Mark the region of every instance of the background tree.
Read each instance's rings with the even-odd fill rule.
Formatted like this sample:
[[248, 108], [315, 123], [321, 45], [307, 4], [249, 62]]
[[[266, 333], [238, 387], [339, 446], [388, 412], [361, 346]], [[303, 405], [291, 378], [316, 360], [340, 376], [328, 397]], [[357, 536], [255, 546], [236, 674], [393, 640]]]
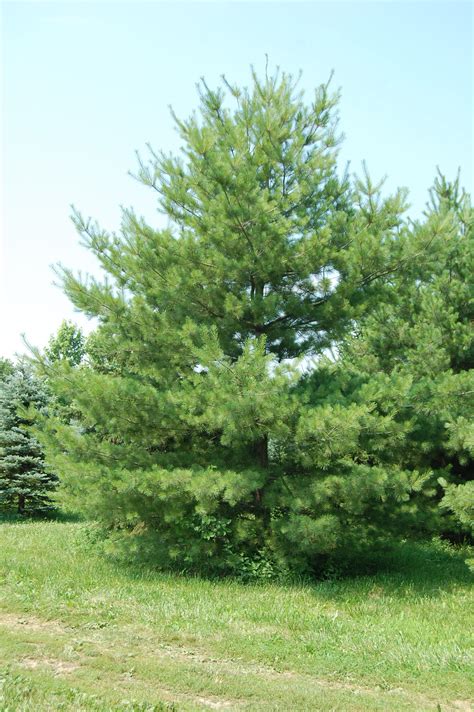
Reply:
[[52, 335], [45, 350], [45, 356], [51, 362], [62, 360], [67, 360], [71, 365], [76, 366], [80, 364], [85, 354], [85, 338], [80, 328], [79, 328], [71, 322], [64, 320], [61, 324], [56, 334]]
[[40, 382], [27, 366], [20, 364], [0, 385], [0, 510], [27, 514], [45, 513], [54, 507], [50, 497], [57, 485], [57, 477], [49, 471], [46, 465], [43, 449], [38, 441], [29, 430], [34, 418], [28, 411], [29, 408], [45, 409], [46, 401], [45, 392]]
[[4, 358], [0, 358], [0, 382], [4, 381], [13, 371], [14, 369], [12, 362], [9, 360]]

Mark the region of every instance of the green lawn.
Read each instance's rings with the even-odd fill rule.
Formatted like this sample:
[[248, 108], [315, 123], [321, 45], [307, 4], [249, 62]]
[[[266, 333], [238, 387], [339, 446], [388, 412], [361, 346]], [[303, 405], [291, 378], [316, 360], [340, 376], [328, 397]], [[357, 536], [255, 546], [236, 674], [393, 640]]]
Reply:
[[470, 576], [461, 554], [435, 545], [408, 548], [394, 557], [392, 572], [354, 579], [322, 582], [313, 586], [244, 585], [231, 581], [216, 582], [149, 573], [112, 563], [92, 553], [86, 542], [86, 524], [49, 522], [0, 524], [0, 711], [40, 712], [54, 710], [192, 710], [209, 709], [288, 710], [469, 710], [473, 691], [472, 639], [474, 599]]

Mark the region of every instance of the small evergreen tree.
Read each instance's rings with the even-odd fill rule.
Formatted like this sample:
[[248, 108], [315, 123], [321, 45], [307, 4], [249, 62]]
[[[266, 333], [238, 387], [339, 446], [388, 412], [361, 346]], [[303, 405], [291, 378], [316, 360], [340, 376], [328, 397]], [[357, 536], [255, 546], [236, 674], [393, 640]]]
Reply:
[[46, 396], [40, 382], [25, 365], [19, 365], [9, 377], [0, 384], [0, 510], [22, 514], [35, 514], [44, 513], [51, 510], [53, 506], [50, 496], [57, 485], [57, 477], [49, 471], [45, 464], [43, 448], [29, 430], [32, 423], [32, 417], [27, 410], [31, 407], [43, 410], [46, 404]]
[[13, 373], [14, 368], [12, 362], [9, 360], [4, 358], [0, 358], [0, 382], [4, 381], [5, 379]]

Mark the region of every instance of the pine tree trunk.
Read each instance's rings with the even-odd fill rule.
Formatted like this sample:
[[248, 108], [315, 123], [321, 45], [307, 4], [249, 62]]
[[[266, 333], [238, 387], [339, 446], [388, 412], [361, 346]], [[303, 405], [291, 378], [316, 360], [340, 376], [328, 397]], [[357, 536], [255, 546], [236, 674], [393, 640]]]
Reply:
[[[269, 461], [268, 454], [268, 437], [265, 433], [254, 445], [254, 452], [258, 463], [261, 468], [266, 469], [268, 468]], [[256, 281], [258, 282], [252, 284], [252, 299], [258, 298], [263, 299], [264, 295], [265, 283]], [[262, 489], [257, 489], [255, 493], [255, 501], [259, 504], [261, 503], [262, 495]], [[260, 329], [256, 329], [255, 336], [262, 332]]]
[[256, 456], [259, 466], [265, 469], [267, 468], [269, 463], [268, 452], [268, 436], [264, 435], [261, 439], [256, 442], [254, 446]]
[[18, 500], [18, 513], [20, 514], [24, 514], [25, 508], [25, 496], [24, 494], [20, 494]]
[[[269, 436], [265, 435], [254, 444], [254, 450], [259, 466], [264, 469], [268, 468], [269, 461], [268, 454], [268, 437]], [[262, 490], [258, 488], [255, 492], [255, 499], [256, 503], [260, 505], [262, 498]]]

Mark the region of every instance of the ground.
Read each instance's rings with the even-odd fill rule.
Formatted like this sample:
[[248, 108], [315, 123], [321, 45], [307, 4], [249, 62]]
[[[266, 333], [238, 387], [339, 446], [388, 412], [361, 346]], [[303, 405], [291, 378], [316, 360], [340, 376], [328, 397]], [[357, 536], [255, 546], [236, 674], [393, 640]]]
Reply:
[[376, 575], [298, 585], [246, 585], [233, 581], [214, 581], [159, 574], [115, 563], [95, 553], [88, 542], [88, 525], [83, 523], [1, 523], [0, 527], [0, 712], [101, 711], [140, 711], [221, 709], [240, 710], [332, 711], [411, 710], [471, 711], [473, 669], [472, 642], [474, 595], [464, 553], [438, 543], [401, 548], [391, 564], [391, 570]]

